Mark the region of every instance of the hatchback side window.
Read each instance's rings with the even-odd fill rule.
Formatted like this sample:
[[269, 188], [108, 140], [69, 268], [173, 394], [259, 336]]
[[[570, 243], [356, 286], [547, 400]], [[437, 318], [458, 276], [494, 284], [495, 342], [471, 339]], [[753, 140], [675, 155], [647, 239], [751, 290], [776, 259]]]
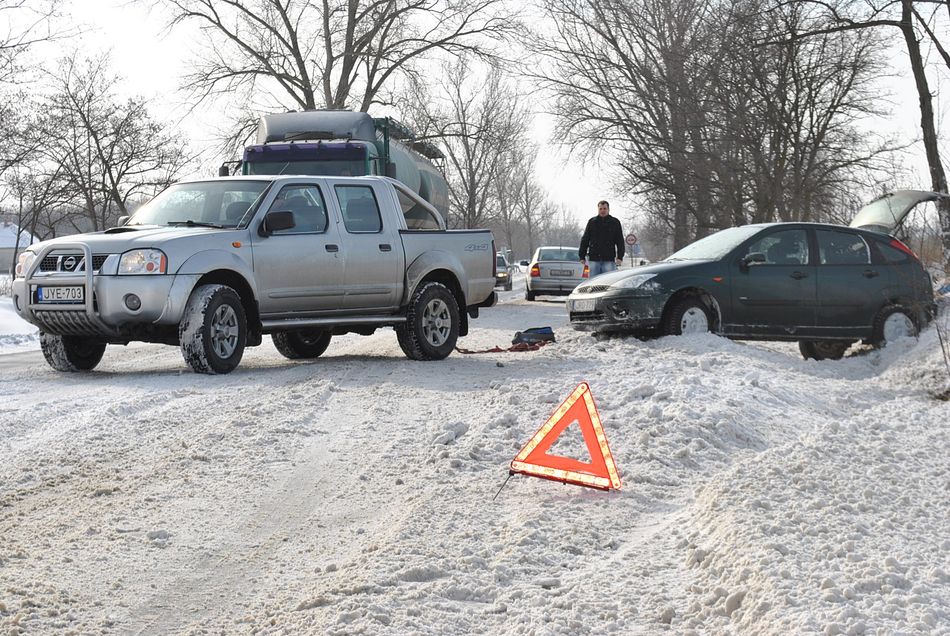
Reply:
[[335, 189], [342, 213], [346, 230], [351, 233], [377, 233], [381, 231], [382, 225], [379, 208], [372, 188], [367, 186], [346, 186], [338, 185]]
[[847, 232], [823, 230], [817, 230], [818, 245], [821, 264], [832, 265], [845, 265], [870, 264], [870, 254], [868, 246], [861, 236]]
[[282, 188], [268, 211], [289, 211], [294, 213], [295, 227], [285, 230], [277, 231], [273, 234], [287, 234], [320, 233], [325, 232], [328, 224], [325, 203], [320, 189], [315, 185], [287, 185]]
[[809, 249], [806, 231], [801, 229], [790, 229], [771, 233], [755, 241], [749, 246], [747, 253], [763, 253], [766, 259], [764, 264], [783, 265], [806, 265], [809, 261]]

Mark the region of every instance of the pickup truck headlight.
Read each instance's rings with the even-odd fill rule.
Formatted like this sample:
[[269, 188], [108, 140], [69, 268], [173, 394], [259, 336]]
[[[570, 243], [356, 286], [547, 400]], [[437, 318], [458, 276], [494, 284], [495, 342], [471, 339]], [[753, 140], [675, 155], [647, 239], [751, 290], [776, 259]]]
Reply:
[[123, 275], [134, 275], [165, 274], [167, 267], [167, 259], [165, 255], [162, 251], [155, 249], [138, 249], [124, 253], [120, 259], [118, 269], [118, 274]]
[[23, 278], [34, 261], [36, 254], [30, 251], [23, 251], [18, 256], [18, 260], [15, 269], [15, 278]]
[[644, 287], [647, 282], [654, 278], [657, 274], [639, 274], [628, 277], [611, 285], [611, 287], [621, 289], [635, 289]]

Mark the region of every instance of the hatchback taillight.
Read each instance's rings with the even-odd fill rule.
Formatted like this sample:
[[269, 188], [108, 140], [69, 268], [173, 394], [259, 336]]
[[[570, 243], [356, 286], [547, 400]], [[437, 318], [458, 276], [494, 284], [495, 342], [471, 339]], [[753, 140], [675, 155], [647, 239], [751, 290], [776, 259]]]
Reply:
[[532, 266], [530, 272], [530, 276], [533, 277], [540, 277], [540, 269], [539, 265], [535, 264], [537, 265]]
[[895, 238], [891, 239], [890, 246], [903, 252], [913, 257], [914, 259], [919, 261], [919, 257], [907, 246], [902, 242]]

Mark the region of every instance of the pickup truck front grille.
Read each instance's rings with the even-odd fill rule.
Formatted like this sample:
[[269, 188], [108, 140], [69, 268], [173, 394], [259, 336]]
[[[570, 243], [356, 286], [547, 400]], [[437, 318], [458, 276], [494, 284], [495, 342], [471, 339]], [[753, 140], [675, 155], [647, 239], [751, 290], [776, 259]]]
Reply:
[[[54, 252], [43, 258], [39, 270], [41, 272], [70, 272], [84, 271], [83, 266], [83, 254], [80, 252]], [[93, 256], [93, 272], [98, 272], [101, 267], [109, 255], [107, 254], [97, 254]]]
[[73, 335], [78, 336], [101, 335], [100, 329], [89, 317], [85, 311], [56, 311], [34, 310], [33, 314], [35, 319], [42, 324], [41, 331], [57, 335]]

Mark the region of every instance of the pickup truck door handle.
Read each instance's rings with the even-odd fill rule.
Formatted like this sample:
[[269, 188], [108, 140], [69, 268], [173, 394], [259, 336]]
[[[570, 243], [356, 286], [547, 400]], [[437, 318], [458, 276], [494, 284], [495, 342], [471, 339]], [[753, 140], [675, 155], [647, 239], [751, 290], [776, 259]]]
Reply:
[[863, 272], [863, 276], [867, 278], [873, 278], [879, 276], [879, 272], [877, 271], [868, 269]]
[[392, 248], [390, 244], [382, 243], [378, 245], [380, 251], [383, 252], [388, 252], [392, 251]]
[[327, 252], [338, 252], [339, 250], [339, 246], [335, 244], [327, 244], [326, 243], [325, 248]]
[[794, 279], [799, 280], [806, 278], [808, 274], [803, 272], [797, 271], [794, 272], [789, 275]]

